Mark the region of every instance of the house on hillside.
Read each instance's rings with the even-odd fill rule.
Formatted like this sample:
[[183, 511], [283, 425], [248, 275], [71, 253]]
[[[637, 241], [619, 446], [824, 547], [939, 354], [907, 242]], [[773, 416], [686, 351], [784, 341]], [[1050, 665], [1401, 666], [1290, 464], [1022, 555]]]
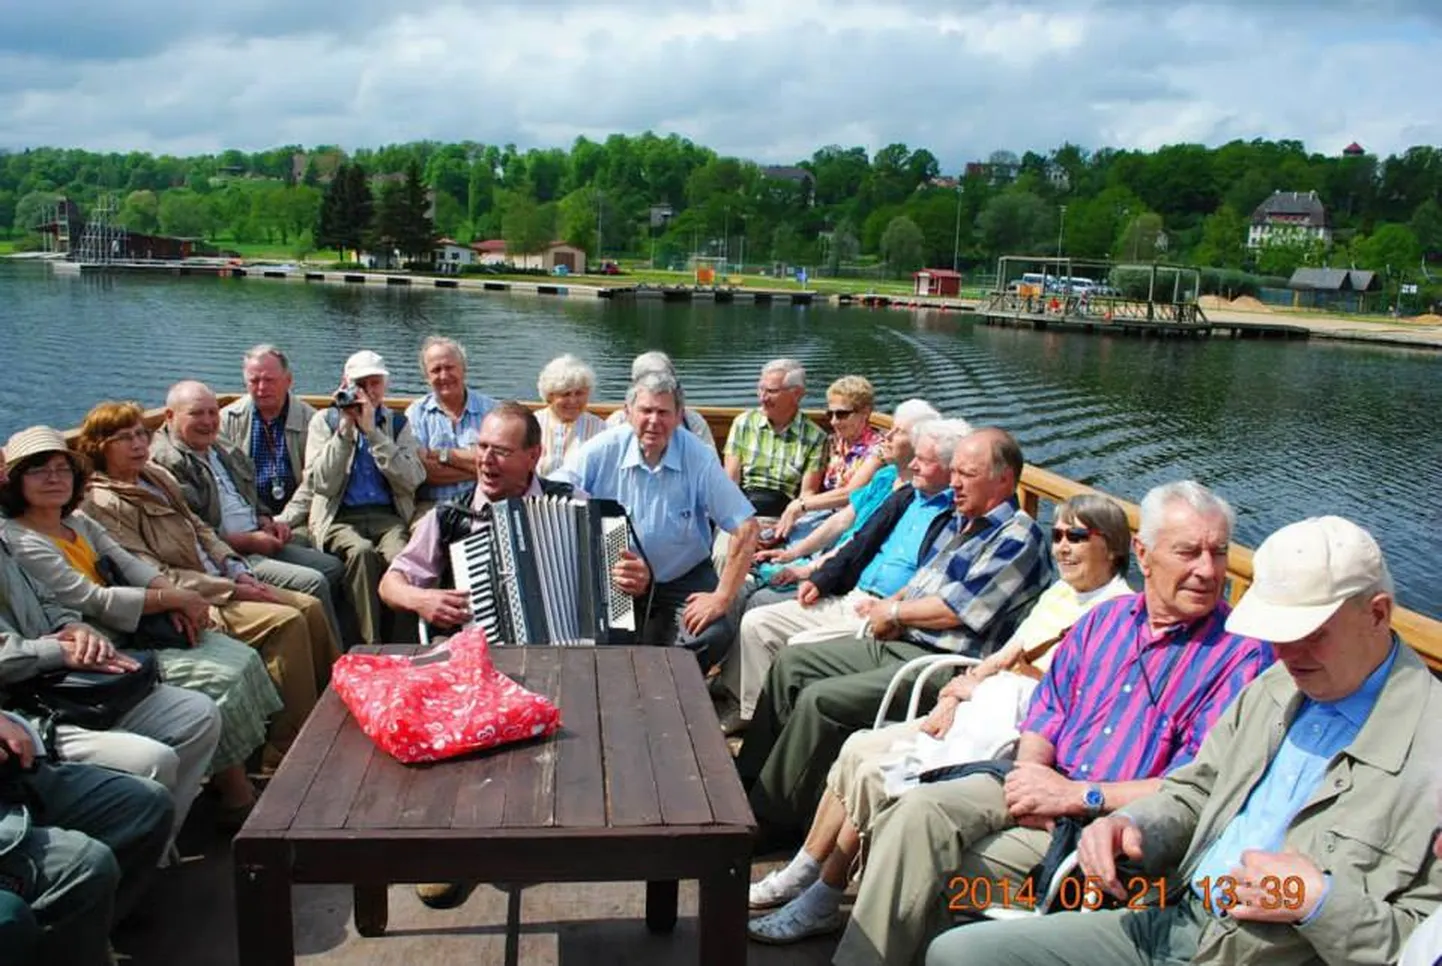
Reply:
[[476, 253], [472, 246], [458, 244], [452, 239], [443, 237], [437, 241], [433, 253], [433, 263], [437, 272], [444, 274], [459, 274], [463, 266], [476, 264]]
[[564, 267], [568, 274], [584, 274], [586, 270], [586, 251], [561, 241], [554, 241], [541, 252], [526, 254], [507, 253], [504, 239], [491, 239], [472, 243], [471, 247], [480, 265], [508, 265], [525, 270], [542, 270], [551, 275], [559, 267]]
[[1303, 267], [1296, 269], [1288, 283], [1288, 288], [1294, 292], [1293, 303], [1296, 307], [1323, 308], [1334, 311], [1359, 312], [1365, 311], [1369, 302], [1368, 293], [1381, 293], [1382, 282], [1374, 272], [1364, 270]]
[[1331, 243], [1332, 235], [1325, 207], [1315, 192], [1285, 192], [1277, 190], [1254, 209], [1248, 233], [1247, 246], [1254, 249], [1270, 244], [1303, 244], [1318, 240], [1325, 246]]

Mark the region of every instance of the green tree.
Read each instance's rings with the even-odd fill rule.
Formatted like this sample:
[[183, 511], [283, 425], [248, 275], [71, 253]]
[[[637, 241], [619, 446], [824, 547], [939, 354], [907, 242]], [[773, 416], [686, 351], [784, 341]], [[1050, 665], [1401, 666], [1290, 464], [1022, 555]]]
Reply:
[[889, 223], [881, 240], [881, 252], [892, 274], [899, 277], [906, 275], [922, 267], [925, 239], [921, 229], [910, 219], [904, 216], [898, 216]]
[[347, 250], [358, 250], [365, 244], [374, 215], [374, 197], [364, 168], [357, 162], [342, 164], [319, 203], [313, 236], [315, 245], [320, 248], [335, 248], [342, 259]]
[[56, 192], [44, 191], [32, 191], [19, 197], [15, 204], [14, 213], [11, 221], [16, 231], [23, 235], [29, 234], [46, 219], [49, 208], [57, 202], [60, 196]]
[[1324, 258], [1324, 252], [1320, 243], [1289, 238], [1269, 242], [1259, 247], [1256, 253], [1256, 270], [1258, 274], [1282, 277], [1290, 277], [1296, 269], [1305, 265], [1320, 266]]
[[163, 193], [160, 199], [158, 214], [160, 228], [165, 234], [180, 237], [204, 237], [211, 233], [213, 225], [208, 209], [201, 197], [187, 189], [174, 189]]
[[528, 195], [518, 192], [506, 192], [500, 204], [502, 236], [506, 242], [507, 254], [533, 254], [543, 251], [554, 239], [554, 217], [553, 210], [538, 204]]
[[1193, 260], [1196, 264], [1214, 267], [1240, 269], [1247, 255], [1245, 243], [1248, 229], [1247, 221], [1234, 209], [1225, 204], [1203, 220], [1201, 241], [1193, 252]]
[[1113, 258], [1118, 261], [1143, 263], [1158, 260], [1164, 256], [1169, 247], [1161, 215], [1154, 212], [1143, 212], [1129, 219], [1113, 247]]
[[15, 219], [18, 199], [14, 191], [6, 189], [0, 189], [0, 231], [4, 232], [5, 237], [10, 237], [13, 224]]
[[1429, 198], [1420, 205], [1413, 214], [1409, 225], [1423, 253], [1429, 255], [1442, 254], [1442, 207], [1435, 198]]
[[849, 219], [843, 219], [833, 230], [827, 242], [826, 253], [826, 269], [833, 277], [839, 275], [843, 265], [855, 260], [860, 251], [860, 246], [855, 227]]
[[979, 215], [977, 224], [986, 250], [991, 255], [1051, 253], [1056, 245], [1057, 211], [1035, 194], [1022, 190], [1008, 190], [990, 199]]
[[557, 234], [565, 243], [584, 249], [592, 259], [600, 255], [596, 252], [598, 195], [593, 187], [584, 187], [571, 192], [561, 199], [557, 206], [558, 222]]
[[403, 182], [387, 181], [382, 189], [376, 208], [375, 221], [372, 231], [372, 247], [379, 250], [396, 250], [412, 262], [425, 261], [433, 251], [436, 238], [433, 221], [427, 212], [429, 204], [418, 161], [412, 159], [406, 166], [405, 178]]
[[434, 189], [434, 215], [433, 219], [436, 232], [443, 236], [455, 238], [461, 233], [461, 226], [466, 220], [465, 210], [459, 200], [444, 190]]
[[1352, 250], [1359, 267], [1379, 272], [1388, 272], [1400, 275], [1413, 273], [1420, 268], [1422, 249], [1417, 237], [1407, 225], [1390, 223], [1381, 225], [1371, 236], [1361, 236], [1354, 241]]
[[159, 201], [155, 192], [150, 190], [136, 190], [130, 192], [123, 201], [116, 218], [117, 222], [130, 231], [151, 234], [159, 229]]

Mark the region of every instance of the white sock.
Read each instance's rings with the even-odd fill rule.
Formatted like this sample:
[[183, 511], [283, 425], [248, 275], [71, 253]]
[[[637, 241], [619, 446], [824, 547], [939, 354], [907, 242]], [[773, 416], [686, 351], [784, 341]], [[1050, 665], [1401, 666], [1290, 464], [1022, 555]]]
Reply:
[[818, 878], [795, 900], [797, 911], [805, 918], [814, 921], [834, 914], [839, 907], [845, 894], [845, 889], [833, 887]]
[[803, 887], [811, 885], [819, 879], [821, 864], [802, 849], [781, 872], [779, 877], [783, 882]]

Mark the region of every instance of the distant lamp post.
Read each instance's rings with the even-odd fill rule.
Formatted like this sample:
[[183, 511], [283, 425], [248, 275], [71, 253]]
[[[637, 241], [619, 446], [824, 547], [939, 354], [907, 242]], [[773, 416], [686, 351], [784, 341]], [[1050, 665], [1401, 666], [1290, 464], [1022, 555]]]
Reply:
[[1060, 205], [1060, 211], [1059, 226], [1057, 246], [1057, 258], [1060, 259], [1062, 255], [1064, 235], [1065, 218], [1067, 207], [1066, 205]]
[[957, 178], [957, 199], [954, 238], [952, 271], [956, 273], [959, 269], [959, 244], [962, 210], [962, 180]]

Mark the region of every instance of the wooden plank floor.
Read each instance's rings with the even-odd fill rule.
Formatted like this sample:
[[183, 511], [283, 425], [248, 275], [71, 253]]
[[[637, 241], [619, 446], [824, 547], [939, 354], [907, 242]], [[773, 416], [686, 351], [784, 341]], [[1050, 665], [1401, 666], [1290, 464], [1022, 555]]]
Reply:
[[[505, 962], [506, 893], [482, 885], [461, 908], [440, 912], [421, 905], [408, 885], [390, 889], [390, 924], [386, 936], [368, 939], [355, 933], [349, 886], [294, 886], [297, 963], [318, 966], [387, 966], [420, 963], [429, 966], [498, 966]], [[682, 966], [697, 962], [696, 883], [683, 881], [680, 892], [680, 920], [673, 935], [652, 936], [644, 925], [644, 883], [547, 884], [523, 891], [518, 961], [526, 966]], [[157, 876], [140, 917], [117, 932], [115, 942], [124, 966], [234, 966], [237, 962], [229, 843], [219, 836], [199, 843], [193, 831], [209, 825], [209, 804], [202, 799], [182, 841], [187, 854], [205, 850]], [[747, 962], [753, 966], [821, 966], [831, 961], [835, 938], [819, 938], [787, 948], [750, 943]], [[753, 866], [753, 878], [783, 863], [781, 855]]]

